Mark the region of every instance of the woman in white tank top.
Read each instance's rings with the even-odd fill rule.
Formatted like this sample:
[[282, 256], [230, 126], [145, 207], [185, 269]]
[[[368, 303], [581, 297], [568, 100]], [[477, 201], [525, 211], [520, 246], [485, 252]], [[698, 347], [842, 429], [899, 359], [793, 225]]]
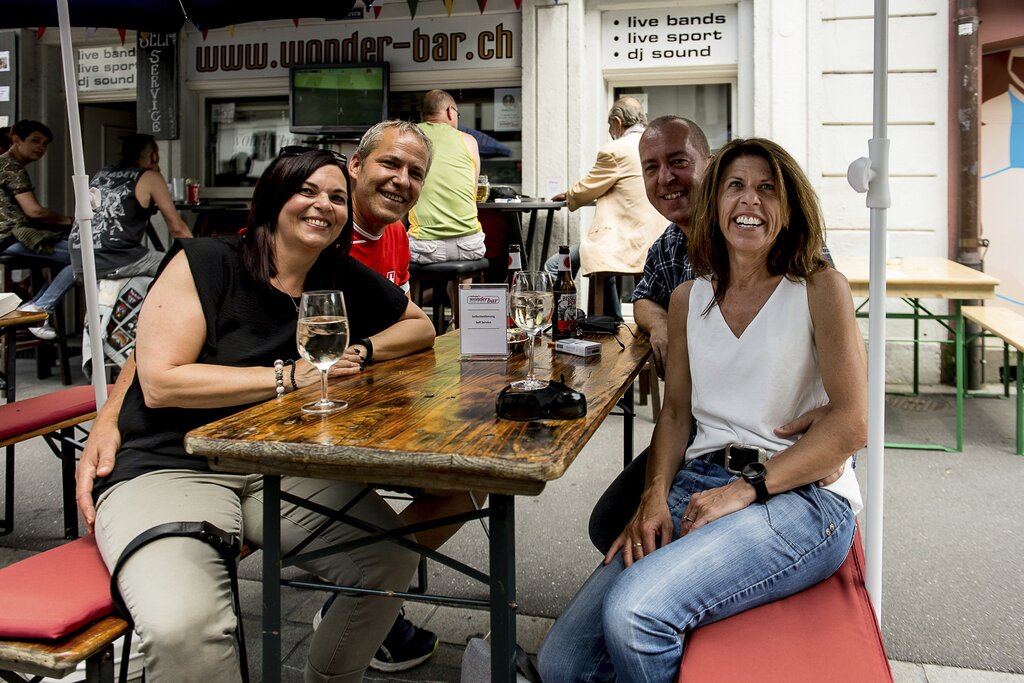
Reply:
[[[815, 193], [796, 161], [778, 145], [762, 138], [730, 141], [711, 164], [696, 196], [688, 254], [698, 279], [682, 284], [672, 295], [666, 400], [654, 433], [640, 506], [604, 560], [553, 627], [539, 654], [544, 681], [673, 681], [677, 675], [686, 631], [794, 593], [831, 576], [848, 554], [861, 501], [850, 458], [866, 441], [866, 360], [847, 281], [821, 258], [825, 226]], [[800, 439], [778, 437], [772, 429], [826, 403], [832, 406]], [[697, 426], [691, 446], [684, 448], [691, 435], [691, 415]]]

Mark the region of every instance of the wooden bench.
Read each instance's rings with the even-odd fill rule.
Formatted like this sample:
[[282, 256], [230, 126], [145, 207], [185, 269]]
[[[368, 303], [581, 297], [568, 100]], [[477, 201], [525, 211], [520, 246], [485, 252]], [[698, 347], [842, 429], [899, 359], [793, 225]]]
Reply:
[[775, 601], [694, 630], [687, 636], [678, 683], [713, 681], [717, 683], [819, 683], [892, 683], [893, 679], [876, 617], [863, 581], [864, 557], [858, 530], [849, 555], [837, 572], [825, 581], [781, 600]]
[[83, 450], [83, 443], [75, 439], [75, 430], [82, 423], [95, 418], [96, 412], [93, 386], [77, 386], [40, 396], [0, 405], [0, 448], [6, 449], [4, 518], [0, 521], [0, 535], [10, 533], [13, 528], [14, 506], [14, 445], [41, 435], [61, 462], [62, 495], [65, 537], [69, 539], [78, 538], [78, 528], [74, 476], [77, 451]]
[[1007, 397], [1009, 392], [1009, 347], [1015, 347], [1016, 354], [1016, 455], [1024, 455], [1024, 361], [1024, 316], [1010, 309], [992, 306], [963, 306], [962, 311], [963, 317], [981, 327], [984, 336], [994, 336], [1000, 338], [1004, 343], [1004, 385]]
[[[128, 623], [115, 615], [109, 589], [109, 574], [97, 548], [93, 536], [88, 536], [35, 555], [0, 570], [0, 601], [5, 605], [0, 620], [0, 678], [7, 681], [35, 681], [40, 676], [62, 678], [75, 671], [80, 663], [85, 662], [87, 682], [114, 681], [113, 654], [115, 641], [130, 632]], [[126, 663], [128, 642], [122, 655]], [[121, 671], [128, 672], [124, 664]]]

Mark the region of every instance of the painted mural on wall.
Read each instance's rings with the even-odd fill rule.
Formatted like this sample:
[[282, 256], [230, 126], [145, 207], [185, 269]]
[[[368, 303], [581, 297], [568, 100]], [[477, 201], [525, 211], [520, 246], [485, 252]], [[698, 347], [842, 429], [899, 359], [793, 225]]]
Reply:
[[1020, 254], [1024, 248], [1024, 215], [1020, 208], [1020, 198], [1024, 192], [1024, 46], [1013, 49], [985, 55], [983, 61], [981, 122], [981, 209], [982, 235], [990, 240], [990, 247], [985, 258], [986, 271], [1001, 279], [999, 293], [1024, 309], [1024, 271], [1020, 264]]

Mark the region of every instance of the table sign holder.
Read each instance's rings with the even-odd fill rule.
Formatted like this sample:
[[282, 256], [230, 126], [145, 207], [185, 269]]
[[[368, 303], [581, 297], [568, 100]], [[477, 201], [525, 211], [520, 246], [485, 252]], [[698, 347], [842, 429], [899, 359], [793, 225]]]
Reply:
[[460, 360], [506, 360], [510, 355], [507, 335], [508, 305], [508, 284], [486, 284], [470, 283], [459, 285], [458, 299], [460, 327]]

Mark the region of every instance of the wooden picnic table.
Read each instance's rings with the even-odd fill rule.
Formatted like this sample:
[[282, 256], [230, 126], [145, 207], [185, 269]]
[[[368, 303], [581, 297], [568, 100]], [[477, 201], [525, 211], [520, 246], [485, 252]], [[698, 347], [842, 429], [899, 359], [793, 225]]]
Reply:
[[264, 680], [277, 680], [280, 670], [280, 551], [278, 539], [280, 475], [291, 475], [450, 490], [469, 490], [490, 492], [490, 596], [493, 681], [514, 681], [515, 605], [515, 552], [514, 495], [539, 495], [547, 482], [561, 477], [623, 395], [631, 405], [631, 384], [650, 354], [649, 343], [623, 325], [616, 336], [623, 348], [610, 336], [590, 337], [603, 345], [600, 357], [584, 358], [555, 352], [544, 340], [537, 347], [536, 374], [561, 380], [587, 397], [588, 414], [580, 419], [521, 422], [499, 419], [495, 412], [495, 398], [502, 388], [525, 375], [526, 355], [518, 352], [505, 361], [459, 360], [459, 332], [439, 336], [433, 348], [412, 356], [370, 366], [366, 373], [333, 381], [330, 395], [349, 401], [349, 409], [324, 417], [301, 413], [300, 405], [318, 397], [318, 384], [272, 400], [190, 432], [185, 439], [188, 452], [207, 458], [214, 471], [264, 474]]

